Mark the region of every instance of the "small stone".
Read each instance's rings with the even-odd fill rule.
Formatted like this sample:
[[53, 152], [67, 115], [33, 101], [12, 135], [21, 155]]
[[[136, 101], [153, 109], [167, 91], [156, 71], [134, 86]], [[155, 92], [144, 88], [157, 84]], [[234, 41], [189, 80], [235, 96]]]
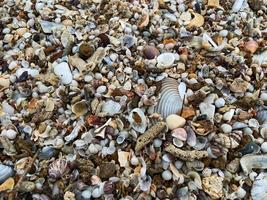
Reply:
[[169, 115], [166, 119], [166, 122], [169, 129], [171, 130], [182, 127], [185, 125], [186, 121], [184, 118], [175, 114], [171, 114], [173, 115]]
[[248, 125], [244, 123], [240, 122], [235, 122], [232, 127], [234, 130], [237, 129], [242, 129], [248, 127]]
[[101, 85], [103, 86], [99, 86], [96, 91], [97, 93], [101, 94], [105, 92], [106, 92], [107, 88], [108, 87]]
[[35, 183], [30, 181], [24, 181], [22, 182], [21, 182], [19, 187], [18, 190], [22, 192], [32, 192], [35, 188]]
[[262, 92], [264, 93], [261, 93], [260, 98], [262, 101], [267, 101], [267, 93], [266, 92]]
[[116, 170], [116, 165], [113, 163], [105, 163], [103, 164], [102, 164], [99, 166], [100, 170], [100, 175], [99, 173], [100, 178], [107, 179], [113, 176], [115, 176]]
[[231, 125], [227, 124], [222, 124], [221, 127], [222, 131], [227, 134], [227, 133], [231, 133], [232, 129]]
[[71, 71], [69, 67], [68, 63], [64, 62], [61, 63], [54, 66], [54, 72], [59, 78], [63, 84], [70, 84], [72, 82], [73, 78]]
[[263, 142], [261, 145], [261, 151], [265, 153], [267, 152], [267, 142]]
[[224, 106], [225, 104], [225, 100], [223, 98], [219, 98], [215, 100], [215, 106], [218, 108], [220, 108]]
[[165, 170], [164, 172], [163, 170], [162, 177], [163, 179], [167, 181], [172, 179], [172, 174], [169, 170]]

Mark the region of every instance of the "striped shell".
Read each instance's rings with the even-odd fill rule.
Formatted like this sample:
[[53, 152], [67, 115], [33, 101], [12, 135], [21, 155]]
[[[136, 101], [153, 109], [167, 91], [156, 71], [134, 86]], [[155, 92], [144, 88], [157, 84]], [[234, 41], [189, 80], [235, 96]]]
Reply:
[[182, 108], [183, 102], [183, 101], [179, 93], [178, 84], [178, 83], [175, 79], [169, 78], [167, 78], [162, 81], [161, 96], [159, 101], [156, 107], [156, 112], [160, 114], [164, 119], [168, 116], [172, 114], [176, 114], [180, 112]]
[[241, 133], [239, 132], [235, 132], [233, 133], [225, 135], [227, 134], [218, 134], [216, 138], [214, 139], [215, 141], [216, 142], [220, 144], [224, 147], [226, 148], [233, 149], [238, 147], [240, 142], [242, 138], [242, 131]]
[[69, 172], [70, 169], [69, 168], [68, 161], [64, 159], [58, 159], [54, 161], [49, 165], [49, 169], [48, 172], [50, 177], [56, 179], [61, 177], [65, 174]]
[[5, 182], [8, 178], [12, 176], [14, 172], [13, 173], [13, 169], [9, 166], [1, 164], [0, 165], [0, 183], [1, 183]]

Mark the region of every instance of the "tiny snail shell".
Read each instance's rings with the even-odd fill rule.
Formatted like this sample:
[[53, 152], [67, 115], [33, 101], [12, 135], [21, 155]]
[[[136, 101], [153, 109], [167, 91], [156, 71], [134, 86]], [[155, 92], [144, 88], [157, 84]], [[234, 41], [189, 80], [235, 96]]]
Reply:
[[162, 177], [164, 180], [168, 180], [167, 181], [172, 179], [172, 175], [171, 171], [167, 170], [166, 170], [162, 172]]
[[67, 160], [63, 159], [58, 159], [54, 161], [49, 165], [49, 167], [48, 172], [50, 177], [56, 179], [61, 177], [65, 174], [69, 172], [70, 168], [69, 170], [69, 165]]

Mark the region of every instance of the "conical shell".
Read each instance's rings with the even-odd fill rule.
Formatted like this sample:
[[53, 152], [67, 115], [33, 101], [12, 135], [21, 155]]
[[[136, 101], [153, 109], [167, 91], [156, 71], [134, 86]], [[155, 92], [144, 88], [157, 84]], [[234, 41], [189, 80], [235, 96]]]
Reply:
[[176, 80], [171, 78], [167, 78], [162, 81], [161, 96], [161, 97], [156, 107], [156, 112], [160, 114], [164, 119], [168, 116], [172, 114], [175, 114], [180, 112], [182, 108], [183, 102], [183, 101], [179, 93], [178, 86], [178, 84]]

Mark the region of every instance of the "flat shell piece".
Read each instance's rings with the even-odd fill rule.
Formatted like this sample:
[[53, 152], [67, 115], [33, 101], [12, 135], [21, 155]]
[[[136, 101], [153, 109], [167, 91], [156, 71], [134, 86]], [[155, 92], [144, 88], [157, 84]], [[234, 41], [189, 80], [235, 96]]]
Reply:
[[202, 27], [204, 24], [204, 17], [200, 14], [192, 12], [192, 13], [194, 16], [194, 18], [189, 22], [188, 26], [189, 28], [196, 27]]
[[219, 199], [223, 197], [223, 178], [216, 175], [211, 175], [213, 176], [206, 177], [202, 179], [203, 188], [206, 193], [210, 195], [212, 199]]

